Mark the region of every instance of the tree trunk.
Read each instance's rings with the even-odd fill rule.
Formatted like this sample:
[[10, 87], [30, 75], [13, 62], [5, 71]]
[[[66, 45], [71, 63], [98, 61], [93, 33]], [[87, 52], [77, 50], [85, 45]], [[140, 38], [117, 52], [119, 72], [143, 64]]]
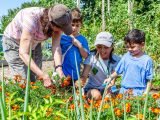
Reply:
[[77, 0], [77, 6], [80, 10], [80, 0]]
[[132, 12], [133, 8], [133, 4], [132, 0], [128, 0], [128, 8], [129, 22], [129, 29], [133, 29], [133, 13]]
[[104, 2], [105, 4], [104, 0], [102, 0], [102, 31], [105, 31], [105, 14], [104, 10], [105, 12], [105, 8], [104, 5], [105, 7]]
[[107, 0], [108, 6], [108, 17], [110, 17], [110, 0]]

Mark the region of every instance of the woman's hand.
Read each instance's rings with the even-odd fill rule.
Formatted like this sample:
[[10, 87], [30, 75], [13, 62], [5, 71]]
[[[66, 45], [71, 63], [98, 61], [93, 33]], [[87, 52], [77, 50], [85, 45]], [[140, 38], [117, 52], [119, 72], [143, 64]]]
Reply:
[[52, 81], [49, 76], [49, 75], [46, 74], [42, 76], [43, 82], [44, 82], [44, 86], [47, 87], [51, 86], [52, 82]]

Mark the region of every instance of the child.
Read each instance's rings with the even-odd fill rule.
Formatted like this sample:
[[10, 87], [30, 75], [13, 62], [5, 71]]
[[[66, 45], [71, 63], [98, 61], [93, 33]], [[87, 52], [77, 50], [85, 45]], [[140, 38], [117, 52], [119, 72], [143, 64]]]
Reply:
[[115, 69], [115, 71], [109, 78], [104, 81], [107, 82], [116, 77], [118, 76], [116, 75], [122, 74], [122, 79], [120, 93], [124, 94], [125, 93], [131, 89], [133, 90], [133, 94], [134, 96], [141, 95], [144, 93], [146, 93], [148, 88], [151, 86], [151, 81], [153, 77], [153, 64], [152, 60], [143, 50], [145, 43], [145, 34], [143, 31], [136, 29], [132, 29], [134, 30], [129, 31], [127, 35], [125, 36], [124, 40], [126, 47], [126, 48], [128, 51], [123, 57]]
[[[63, 56], [62, 59], [62, 69], [65, 76], [69, 76], [68, 75], [72, 77], [72, 71], [73, 73], [73, 78], [76, 82], [78, 79], [78, 77], [76, 67], [76, 63], [77, 62], [78, 69], [78, 73], [80, 73], [80, 65], [82, 62], [82, 58], [86, 58], [88, 56], [89, 52], [88, 42], [87, 42], [86, 38], [79, 33], [80, 29], [82, 25], [82, 16], [80, 10], [77, 8], [73, 8], [71, 12], [72, 14], [72, 35], [68, 36], [66, 35], [62, 35], [60, 43], [62, 51]], [[76, 60], [75, 62], [75, 53], [76, 55]], [[78, 82], [74, 83], [77, 85]]]
[[[113, 54], [113, 49], [114, 51], [113, 44], [114, 40], [112, 34], [108, 32], [101, 32], [96, 36], [96, 40], [94, 44], [96, 46], [96, 50], [90, 54], [90, 56], [85, 60], [84, 65], [85, 63], [84, 68], [81, 78], [84, 82], [88, 78], [88, 81], [84, 88], [84, 92], [88, 95], [86, 96], [91, 99], [93, 97], [94, 100], [100, 100], [104, 91], [105, 86], [102, 85], [106, 77], [107, 77], [112, 73], [113, 73], [116, 66], [120, 59], [119, 57]], [[111, 84], [114, 84], [114, 80], [113, 83]], [[88, 74], [89, 75], [89, 79], [88, 76]]]

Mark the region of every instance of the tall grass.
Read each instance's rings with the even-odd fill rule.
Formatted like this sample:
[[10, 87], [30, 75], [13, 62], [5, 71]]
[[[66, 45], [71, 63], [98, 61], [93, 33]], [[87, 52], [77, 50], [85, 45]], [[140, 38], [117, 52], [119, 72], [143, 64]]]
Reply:
[[5, 89], [4, 78], [4, 72], [3, 63], [2, 66], [2, 92], [0, 94], [0, 102], [1, 114], [2, 120], [6, 120], [6, 111], [5, 98], [5, 92], [4, 87]]
[[147, 86], [147, 91], [145, 101], [143, 114], [143, 120], [145, 120], [147, 107], [148, 99], [150, 89], [150, 85], [148, 88]]
[[79, 91], [80, 95], [79, 93], [80, 100], [80, 104], [81, 112], [82, 120], [85, 120], [84, 110], [82, 96], [82, 90], [81, 85], [80, 76], [78, 70], [78, 66], [76, 60], [77, 62], [76, 54], [74, 50], [75, 60], [76, 68], [78, 77], [78, 81], [79, 87], [78, 85]]
[[77, 119], [79, 120], [80, 118], [80, 113], [78, 105], [77, 96], [75, 86], [73, 74], [73, 70], [72, 72], [72, 78], [73, 88], [74, 96], [73, 94], [75, 108], [76, 110]]
[[[25, 114], [28, 110], [28, 102], [29, 98], [30, 84], [30, 65], [31, 61], [32, 49], [30, 45], [29, 61], [29, 62], [27, 74], [27, 80], [25, 94], [25, 96], [24, 100], [25, 98], [24, 105], [24, 112]], [[24, 113], [23, 118], [23, 120], [27, 120], [27, 117]]]

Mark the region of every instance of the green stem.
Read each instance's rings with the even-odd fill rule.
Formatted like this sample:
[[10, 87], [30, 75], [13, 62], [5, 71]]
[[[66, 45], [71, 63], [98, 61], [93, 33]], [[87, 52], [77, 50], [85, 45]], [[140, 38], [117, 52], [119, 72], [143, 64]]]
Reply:
[[[25, 97], [24, 100], [25, 98], [24, 105], [24, 112], [25, 114], [28, 110], [28, 103], [29, 97], [30, 83], [30, 68], [31, 60], [32, 50], [30, 45], [30, 51], [29, 58], [30, 56], [29, 61], [29, 62], [27, 74], [27, 80], [25, 93]], [[25, 115], [23, 115], [23, 120], [27, 120], [27, 116]]]
[[81, 110], [82, 120], [85, 120], [84, 109], [82, 95], [82, 91], [81, 84], [80, 77], [78, 69], [78, 66], [76, 60], [77, 62], [75, 50], [74, 53], [75, 57], [76, 69], [78, 77], [79, 90], [80, 96], [80, 106]]
[[151, 86], [147, 87], [147, 91], [145, 101], [144, 109], [143, 116], [143, 120], [145, 120], [146, 113], [147, 107], [148, 99], [150, 87]]

